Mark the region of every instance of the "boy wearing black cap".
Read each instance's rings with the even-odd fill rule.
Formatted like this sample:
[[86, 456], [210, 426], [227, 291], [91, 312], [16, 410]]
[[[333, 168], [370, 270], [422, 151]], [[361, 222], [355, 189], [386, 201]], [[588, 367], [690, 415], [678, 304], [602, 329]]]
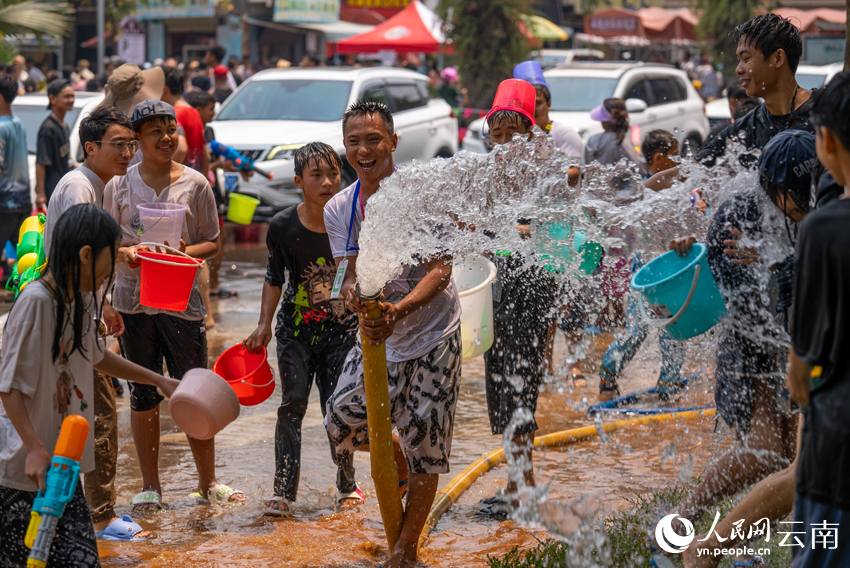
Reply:
[[[679, 509], [679, 514], [691, 520], [699, 519], [708, 507], [789, 464], [795, 453], [796, 418], [788, 409], [787, 395], [783, 391], [788, 320], [792, 298], [789, 285], [793, 278], [793, 255], [767, 266], [765, 258], [793, 245], [797, 226], [811, 209], [813, 173], [818, 169], [814, 136], [807, 132], [787, 130], [776, 135], [765, 147], [759, 161], [760, 190], [739, 193], [722, 203], [712, 218], [706, 238], [708, 264], [726, 302], [727, 314], [719, 334], [716, 374], [715, 399], [718, 414], [736, 433], [742, 442], [712, 465], [701, 482]], [[689, 250], [694, 238], [686, 238], [670, 244], [681, 254]], [[779, 231], [770, 231], [770, 218], [781, 214]], [[758, 243], [758, 250], [740, 244], [742, 237]]]
[[822, 526], [824, 531], [837, 530], [833, 545], [819, 547], [813, 530], [807, 530], [801, 536], [804, 547], [793, 549], [793, 568], [850, 566], [850, 547], [846, 536], [850, 519], [850, 486], [847, 475], [850, 465], [847, 449], [850, 442], [847, 425], [847, 409], [850, 402], [850, 353], [848, 349], [850, 309], [846, 296], [850, 280], [850, 241], [847, 230], [850, 220], [850, 127], [847, 118], [850, 113], [850, 74], [843, 73], [832, 79], [814, 105], [812, 118], [817, 134], [817, 155], [844, 192], [840, 198], [821, 207], [802, 223], [797, 250], [796, 277], [794, 287], [795, 308], [792, 320], [792, 345], [787, 383], [792, 398], [805, 407], [805, 421], [796, 477], [795, 522], [802, 522], [806, 528]]
[[63, 120], [67, 112], [73, 109], [75, 98], [74, 91], [70, 82], [64, 79], [57, 79], [48, 84], [47, 91], [49, 99], [48, 108], [51, 112], [41, 125], [38, 131], [36, 165], [36, 208], [46, 207], [55, 188], [59, 181], [70, 169], [70, 135], [69, 128]]
[[[104, 195], [104, 208], [118, 221], [122, 235], [116, 263], [116, 280], [112, 304], [123, 316], [126, 332], [118, 339], [125, 358], [150, 369], [161, 369], [164, 359], [171, 377], [179, 380], [190, 369], [207, 367], [207, 343], [204, 322], [205, 313], [196, 279], [186, 310], [179, 312], [154, 309], [141, 305], [138, 261], [137, 254], [144, 230], [140, 223], [137, 205], [155, 201], [187, 206], [180, 243], [168, 243], [193, 258], [207, 259], [217, 252], [219, 231], [216, 204], [211, 188], [202, 174], [173, 160], [178, 144], [177, 122], [174, 107], [160, 100], [155, 99], [137, 103], [131, 118], [142, 152], [142, 161], [108, 183]], [[143, 480], [143, 491], [131, 500], [136, 511], [161, 509], [162, 491], [158, 469], [159, 435], [159, 404], [163, 399], [156, 390], [130, 382], [131, 422]], [[245, 499], [241, 492], [221, 484], [215, 479], [214, 440], [198, 440], [190, 437], [189, 442], [199, 475], [198, 492], [191, 495], [203, 501], [241, 502]]]

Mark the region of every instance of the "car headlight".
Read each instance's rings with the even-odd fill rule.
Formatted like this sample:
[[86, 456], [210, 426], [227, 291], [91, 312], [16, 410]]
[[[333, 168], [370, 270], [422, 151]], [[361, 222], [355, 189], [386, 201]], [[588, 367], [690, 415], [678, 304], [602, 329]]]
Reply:
[[281, 159], [294, 159], [296, 151], [307, 144], [302, 143], [300, 144], [293, 144], [276, 146], [271, 149], [263, 161], [267, 161]]

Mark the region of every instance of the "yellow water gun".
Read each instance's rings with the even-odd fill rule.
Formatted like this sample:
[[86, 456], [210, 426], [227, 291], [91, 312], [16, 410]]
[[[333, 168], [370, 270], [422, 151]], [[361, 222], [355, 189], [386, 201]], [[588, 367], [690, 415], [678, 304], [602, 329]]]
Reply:
[[17, 261], [13, 269], [13, 273], [6, 283], [6, 289], [15, 292], [15, 299], [19, 295], [20, 291], [30, 282], [41, 276], [47, 264], [46, 259], [46, 253], [44, 249], [44, 226], [46, 219], [45, 214], [40, 214], [28, 217], [21, 226], [19, 233], [19, 240], [17, 246]]

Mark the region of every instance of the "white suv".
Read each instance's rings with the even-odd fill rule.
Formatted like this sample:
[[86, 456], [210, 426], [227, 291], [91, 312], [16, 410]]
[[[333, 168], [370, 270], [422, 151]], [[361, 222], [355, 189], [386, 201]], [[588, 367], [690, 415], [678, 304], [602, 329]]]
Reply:
[[258, 216], [268, 216], [278, 209], [302, 201], [301, 191], [294, 184], [294, 156], [297, 149], [310, 142], [321, 141], [333, 147], [343, 159], [343, 187], [356, 180], [356, 175], [345, 159], [341, 121], [347, 107], [358, 99], [374, 100], [387, 104], [393, 113], [395, 128], [399, 141], [394, 156], [395, 162], [426, 161], [438, 156], [449, 157], [457, 151], [458, 142], [457, 123], [450, 105], [430, 94], [427, 77], [409, 70], [388, 68], [314, 68], [269, 70], [258, 73], [243, 83], [228, 99], [210, 125], [218, 142], [234, 148], [255, 161], [258, 167], [274, 174], [272, 181], [256, 174], [246, 183], [235, 173], [219, 173], [220, 187], [251, 195], [261, 200]]
[[[631, 140], [638, 146], [648, 131], [662, 129], [673, 133], [683, 148], [686, 141], [694, 151], [700, 148], [709, 131], [703, 101], [691, 84], [685, 73], [670, 66], [638, 63], [578, 63], [545, 71], [544, 75], [550, 87], [552, 98], [550, 119], [573, 127], [586, 142], [589, 137], [603, 131], [601, 123], [590, 118], [590, 111], [611, 96], [626, 100], [632, 127]], [[483, 152], [489, 151], [482, 138], [482, 128], [487, 128], [482, 119], [471, 124], [462, 144], [464, 150]]]

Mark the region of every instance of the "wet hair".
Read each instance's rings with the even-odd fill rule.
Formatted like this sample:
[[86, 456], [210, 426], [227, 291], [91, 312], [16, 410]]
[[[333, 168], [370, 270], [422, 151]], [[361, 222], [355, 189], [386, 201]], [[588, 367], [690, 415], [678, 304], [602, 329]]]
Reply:
[[98, 142], [102, 140], [110, 126], [115, 125], [126, 127], [132, 132], [133, 126], [129, 119], [122, 111], [115, 107], [107, 105], [96, 108], [91, 114], [82, 120], [79, 128], [80, 142], [87, 158], [88, 154], [84, 147], [87, 142]]
[[11, 104], [17, 96], [18, 88], [17, 80], [11, 74], [0, 75], [0, 95], [7, 104]]
[[224, 47], [217, 45], [208, 48], [208, 53], [212, 55], [217, 61], [222, 62], [226, 54], [226, 51]]
[[188, 104], [196, 109], [204, 107], [211, 103], [215, 103], [216, 101], [212, 94], [205, 91], [191, 91], [184, 96]]
[[624, 100], [620, 98], [608, 98], [604, 100], [603, 104], [605, 108], [609, 113], [615, 110], [619, 110], [626, 111], [626, 106]]
[[530, 129], [532, 126], [532, 121], [524, 115], [514, 110], [503, 109], [495, 112], [488, 117], [487, 120], [488, 127], [492, 129], [494, 126], [506, 123], [509, 125], [519, 127], [520, 124], [524, 125], [526, 130]]
[[[104, 210], [92, 204], [79, 204], [70, 208], [59, 217], [54, 232], [54, 237], [49, 255], [47, 268], [55, 281], [56, 313], [56, 327], [53, 338], [52, 355], [55, 362], [62, 354], [62, 341], [63, 333], [69, 323], [73, 329], [73, 346], [66, 356], [76, 351], [85, 352], [81, 342], [86, 333], [86, 326], [95, 325], [84, 309], [86, 303], [80, 290], [81, 272], [80, 249], [90, 245], [92, 252], [91, 276], [93, 284], [96, 273], [96, 258], [105, 248], [109, 248], [111, 255], [110, 267], [114, 266], [114, 262], [120, 230], [114, 218]], [[97, 306], [97, 294], [91, 293], [91, 300], [95, 308], [95, 316], [98, 320], [101, 316], [102, 304]], [[67, 302], [72, 299], [67, 297], [69, 288], [73, 292], [74, 309], [73, 314], [66, 314]], [[114, 272], [114, 267], [105, 286], [106, 290], [110, 289]]]
[[346, 111], [343, 116], [342, 123], [343, 134], [345, 134], [346, 128], [348, 123], [351, 118], [370, 116], [376, 114], [380, 116], [389, 135], [392, 136], [394, 132], [394, 123], [392, 114], [390, 110], [385, 104], [375, 101], [369, 101], [360, 99], [351, 105]]
[[149, 123], [156, 122], [164, 126], [167, 126], [171, 124], [177, 124], [176, 118], [168, 116], [157, 115], [153, 116], [146, 117], [133, 123], [134, 132], [139, 133], [143, 125]]
[[746, 91], [740, 84], [735, 85], [731, 86], [727, 89], [727, 98], [740, 101], [748, 98]]
[[548, 104], [551, 104], [551, 95], [550, 91], [547, 86], [543, 85], [534, 85], [536, 93], [542, 95]]
[[815, 99], [811, 117], [811, 122], [816, 128], [825, 127], [835, 134], [845, 149], [850, 150], [850, 124], [848, 124], [848, 116], [850, 116], [850, 73], [845, 72], [837, 75], [825, 86]]
[[748, 114], [753, 110], [762, 104], [761, 100], [755, 97], [749, 97], [742, 100], [735, 109], [733, 116], [734, 120], [736, 121], [742, 118]]
[[643, 140], [641, 147], [642, 152], [647, 164], [651, 164], [654, 155], [659, 152], [666, 154], [678, 143], [675, 137], [670, 132], [660, 129], [649, 132]]
[[792, 73], [796, 73], [802, 54], [803, 47], [800, 32], [790, 19], [771, 13], [760, 15], [739, 26], [730, 34], [736, 43], [744, 42], [750, 45], [760, 52], [765, 60], [778, 50], [783, 49], [787, 58], [789, 67]]
[[302, 147], [295, 153], [294, 164], [295, 175], [302, 177], [304, 169], [307, 168], [312, 159], [318, 166], [323, 161], [330, 166], [342, 171], [342, 165], [340, 157], [332, 147], [327, 144], [320, 142], [311, 142]]
[[163, 66], [162, 68], [165, 76], [165, 85], [172, 95], [182, 95], [185, 89], [184, 74], [177, 68]]

